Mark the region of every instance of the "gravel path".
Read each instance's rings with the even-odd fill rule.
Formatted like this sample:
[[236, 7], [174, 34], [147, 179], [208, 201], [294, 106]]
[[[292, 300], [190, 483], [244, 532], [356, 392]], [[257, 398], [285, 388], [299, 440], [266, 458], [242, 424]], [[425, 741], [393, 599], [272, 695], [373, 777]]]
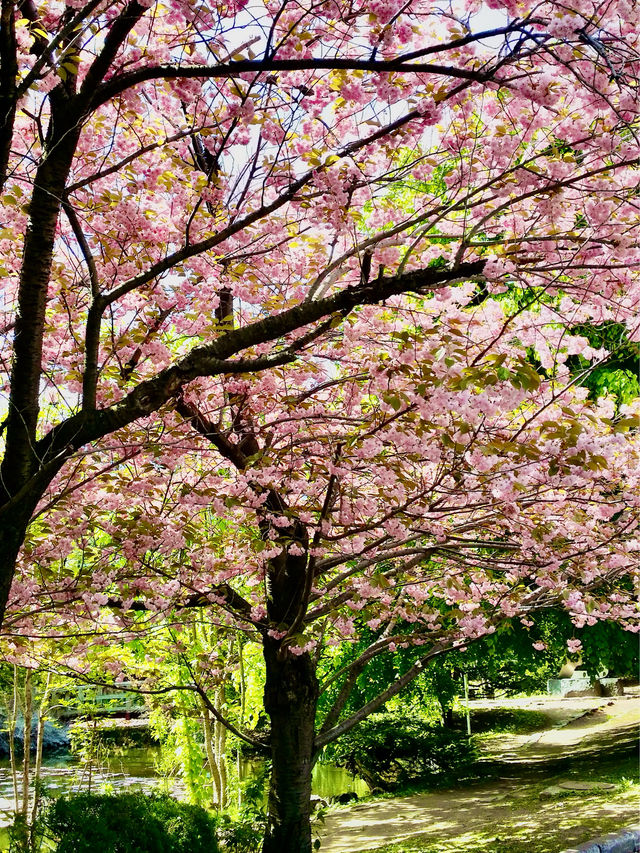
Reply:
[[[354, 853], [418, 835], [435, 844], [445, 853], [448, 839], [455, 839], [459, 845], [468, 834], [470, 844], [480, 836], [516, 826], [521, 830], [529, 822], [535, 823], [536, 831], [543, 833], [547, 824], [555, 829], [567, 815], [566, 845], [574, 842], [570, 832], [588, 818], [618, 818], [622, 827], [637, 821], [639, 808], [637, 791], [610, 799], [589, 797], [547, 801], [539, 800], [542, 778], [531, 778], [531, 772], [554, 766], [554, 783], [559, 782], [558, 762], [580, 760], [585, 761], [585, 778], [595, 778], [589, 772], [589, 756], [606, 757], [614, 747], [626, 744], [636, 737], [640, 720], [640, 698], [627, 696], [614, 699], [557, 699], [549, 697], [533, 697], [524, 704], [522, 699], [513, 701], [515, 707], [549, 712], [550, 722], [558, 727], [524, 736], [509, 736], [491, 744], [486, 756], [494, 763], [503, 755], [504, 776], [524, 778], [499, 778], [496, 782], [476, 784], [465, 788], [357, 804], [328, 814], [321, 835], [322, 853]], [[506, 702], [496, 702], [494, 707], [505, 707]]]

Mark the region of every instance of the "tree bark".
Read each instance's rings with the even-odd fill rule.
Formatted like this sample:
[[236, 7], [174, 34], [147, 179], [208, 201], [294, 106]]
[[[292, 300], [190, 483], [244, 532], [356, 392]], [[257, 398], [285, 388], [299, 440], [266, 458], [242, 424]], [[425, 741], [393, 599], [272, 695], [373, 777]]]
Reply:
[[47, 676], [45, 688], [38, 706], [37, 717], [37, 733], [33, 788], [33, 800], [29, 826], [30, 842], [33, 848], [36, 849], [36, 823], [38, 816], [42, 797], [41, 784], [41, 776], [45, 726], [50, 699], [51, 672]]
[[[227, 729], [219, 720], [215, 720], [213, 729], [214, 739], [214, 748], [220, 782], [220, 795], [219, 802], [221, 808], [226, 807], [228, 799], [228, 784], [226, 764], [226, 741]], [[220, 685], [216, 691], [216, 696], [215, 700], [217, 707], [224, 708], [224, 686]]]
[[52, 92], [50, 97], [51, 109], [50, 131], [46, 143], [46, 153], [36, 173], [32, 198], [29, 207], [29, 222], [24, 240], [22, 264], [18, 294], [8, 412], [5, 423], [6, 431], [5, 451], [0, 466], [0, 506], [5, 506], [16, 498], [9, 517], [3, 520], [0, 531], [0, 625], [3, 620], [17, 558], [33, 511], [55, 471], [40, 484], [30, 483], [41, 462], [35, 447], [39, 410], [39, 400], [46, 307], [56, 230], [62, 196], [80, 132], [79, 117], [72, 113], [62, 95]]
[[293, 655], [277, 641], [267, 636], [263, 644], [266, 669], [264, 703], [271, 722], [271, 745], [272, 771], [268, 800], [268, 821], [262, 853], [312, 853], [310, 817], [311, 777], [314, 760], [314, 730], [318, 688], [314, 662], [309, 654]]
[[46, 306], [57, 224], [63, 195], [81, 127], [77, 111], [70, 110], [61, 93], [55, 96], [55, 90], [50, 96], [52, 114], [45, 153], [36, 173], [33, 192], [29, 207], [29, 221], [25, 235], [16, 314], [9, 406], [6, 424], [6, 448], [2, 466], [2, 487], [0, 494], [4, 500], [16, 494], [35, 472], [39, 461], [34, 448], [39, 411], [39, 402]]
[[[43, 152], [35, 175], [29, 209], [29, 220], [24, 240], [16, 312], [8, 410], [3, 426], [5, 430], [5, 450], [0, 465], [0, 509], [9, 507], [8, 520], [0, 522], [0, 626], [3, 619], [18, 554], [33, 510], [46, 488], [72, 451], [56, 449], [57, 460], [45, 459], [36, 446], [40, 402], [43, 346], [46, 326], [46, 312], [58, 219], [77, 144], [96, 89], [128, 34], [147, 9], [133, 0], [114, 21], [105, 37], [103, 47], [87, 72], [80, 95], [75, 94], [75, 76], [57, 84], [48, 97], [50, 113]], [[16, 6], [9, 0], [2, 0], [0, 38], [0, 186], [3, 182], [10, 152], [16, 105], [16, 83], [17, 77], [15, 23]], [[32, 52], [38, 54], [45, 48], [47, 39], [36, 38]], [[19, 10], [36, 24], [37, 12], [32, 17], [23, 3]]]

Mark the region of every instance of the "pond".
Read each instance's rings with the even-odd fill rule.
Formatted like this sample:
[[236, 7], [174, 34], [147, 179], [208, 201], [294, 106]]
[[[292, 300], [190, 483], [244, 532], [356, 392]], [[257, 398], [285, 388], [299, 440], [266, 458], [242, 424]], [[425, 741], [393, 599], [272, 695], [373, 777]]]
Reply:
[[[131, 790], [150, 791], [167, 784], [167, 780], [157, 774], [156, 762], [159, 752], [157, 747], [130, 748], [119, 755], [113, 755], [100, 765], [99, 769], [92, 769], [90, 784], [92, 791], [99, 792], [105, 789], [120, 792]], [[47, 793], [54, 796], [89, 789], [89, 774], [71, 754], [43, 758], [42, 781]], [[355, 792], [360, 798], [369, 792], [369, 788], [364, 781], [353, 776], [345, 770], [330, 764], [316, 764], [313, 775], [312, 792], [324, 799], [348, 792]], [[13, 821], [13, 785], [8, 758], [0, 761], [0, 850], [7, 849], [6, 833], [1, 829]], [[186, 790], [180, 779], [170, 779], [169, 792], [181, 799]], [[258, 769], [255, 762], [242, 762], [240, 770], [241, 779], [246, 779]]]
[[[327, 763], [317, 763], [313, 769], [312, 782], [312, 794], [324, 799], [328, 799], [344, 793], [353, 792], [360, 798], [367, 795], [370, 791], [368, 784], [363, 780], [351, 774], [343, 768]], [[259, 772], [261, 765], [260, 761], [241, 762], [240, 780], [245, 781]]]

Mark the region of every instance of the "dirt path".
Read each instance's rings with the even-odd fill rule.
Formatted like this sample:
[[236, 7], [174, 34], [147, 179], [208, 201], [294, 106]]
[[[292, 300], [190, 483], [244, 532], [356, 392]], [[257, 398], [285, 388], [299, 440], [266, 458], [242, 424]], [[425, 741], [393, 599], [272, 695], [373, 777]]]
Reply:
[[526, 704], [519, 699], [517, 707], [540, 711], [548, 717], [550, 728], [527, 735], [508, 735], [486, 743], [482, 751], [486, 757], [496, 759], [505, 764], [525, 764], [529, 767], [537, 763], [545, 763], [555, 759], [571, 758], [603, 752], [617, 746], [623, 746], [637, 738], [640, 719], [640, 697], [632, 695], [623, 697], [607, 698], [582, 697], [573, 699], [557, 699], [553, 697], [531, 697]]
[[488, 786], [473, 786], [460, 791], [435, 793], [358, 805], [327, 817], [321, 848], [322, 853], [354, 853], [382, 846], [386, 843], [418, 836], [426, 848], [430, 843], [441, 853], [456, 850], [476, 850], [481, 843], [508, 838], [514, 839], [513, 851], [518, 837], [526, 844], [527, 833], [540, 841], [544, 836], [550, 839], [544, 850], [553, 853], [600, 833], [602, 827], [609, 829], [605, 822], [614, 819], [618, 827], [629, 826], [638, 820], [638, 795], [636, 791], [623, 793], [613, 799], [593, 796], [573, 797], [558, 801], [539, 800], [539, 786], [511, 781]]
[[[640, 713], [640, 698], [557, 700], [540, 697], [526, 707], [545, 711], [562, 726], [524, 736], [509, 736], [491, 744], [486, 755], [494, 763], [502, 753], [505, 776], [514, 776], [549, 767], [554, 778], [502, 778], [491, 784], [483, 783], [459, 789], [359, 804], [328, 814], [322, 835], [322, 853], [354, 853], [419, 835], [426, 848], [431, 842], [444, 853], [449, 849], [460, 849], [468, 836], [468, 849], [474, 849], [480, 839], [502, 833], [512, 838], [530, 829], [539, 836], [552, 827], [556, 843], [559, 829], [566, 823], [563, 839], [568, 845], [584, 839], [572, 836], [590, 821], [617, 819], [621, 827], [637, 821], [639, 805], [637, 791], [624, 792], [613, 798], [598, 796], [571, 797], [563, 800], [540, 800], [540, 789], [559, 780], [558, 761], [582, 758], [583, 778], [589, 779], [589, 756], [605, 757], [611, 749], [636, 737]], [[455, 848], [446, 843], [455, 839]], [[516, 707], [524, 707], [521, 699]]]

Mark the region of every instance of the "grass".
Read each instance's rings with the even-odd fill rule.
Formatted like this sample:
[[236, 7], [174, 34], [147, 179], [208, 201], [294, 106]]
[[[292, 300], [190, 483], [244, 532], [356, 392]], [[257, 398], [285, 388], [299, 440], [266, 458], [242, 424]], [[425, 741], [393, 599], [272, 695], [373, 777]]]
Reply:
[[[592, 764], [592, 768], [596, 775], [590, 780], [615, 784], [618, 791], [623, 791], [638, 787], [638, 760], [636, 756], [630, 754], [623, 758], [612, 760], [605, 759]], [[585, 767], [581, 765], [561, 775], [564, 779], [574, 776], [583, 780], [591, 778], [585, 772]]]
[[[536, 710], [512, 708], [476, 709], [471, 716], [474, 735], [489, 748], [484, 750], [489, 758], [470, 770], [478, 772], [475, 780], [462, 780], [445, 790], [429, 785], [429, 791], [384, 805], [380, 803], [379, 819], [364, 805], [361, 817], [356, 809], [346, 821], [341, 835], [331, 830], [327, 835], [327, 847], [346, 853], [442, 853], [559, 853], [602, 835], [614, 833], [637, 822], [640, 804], [637, 752], [637, 714], [629, 704], [628, 714], [618, 714], [618, 724], [609, 730], [589, 731], [578, 744], [563, 746], [561, 741], [546, 746], [534, 737], [530, 748], [527, 742], [520, 760], [514, 762], [512, 753], [529, 740], [528, 735], [550, 727], [551, 717]], [[615, 787], [612, 791], [560, 791], [552, 796], [541, 792], [563, 781], [611, 782]], [[395, 791], [395, 797], [404, 798], [413, 791]], [[362, 836], [358, 850], [358, 820], [362, 821]], [[501, 750], [510, 753], [502, 763]]]
[[[543, 712], [523, 709], [501, 708], [494, 708], [490, 709], [473, 709], [471, 716], [472, 733], [483, 735], [489, 734], [493, 735], [510, 734], [529, 734], [546, 729], [549, 725], [548, 718]], [[454, 723], [456, 728], [463, 728], [466, 724], [464, 712], [458, 710], [454, 716]]]

